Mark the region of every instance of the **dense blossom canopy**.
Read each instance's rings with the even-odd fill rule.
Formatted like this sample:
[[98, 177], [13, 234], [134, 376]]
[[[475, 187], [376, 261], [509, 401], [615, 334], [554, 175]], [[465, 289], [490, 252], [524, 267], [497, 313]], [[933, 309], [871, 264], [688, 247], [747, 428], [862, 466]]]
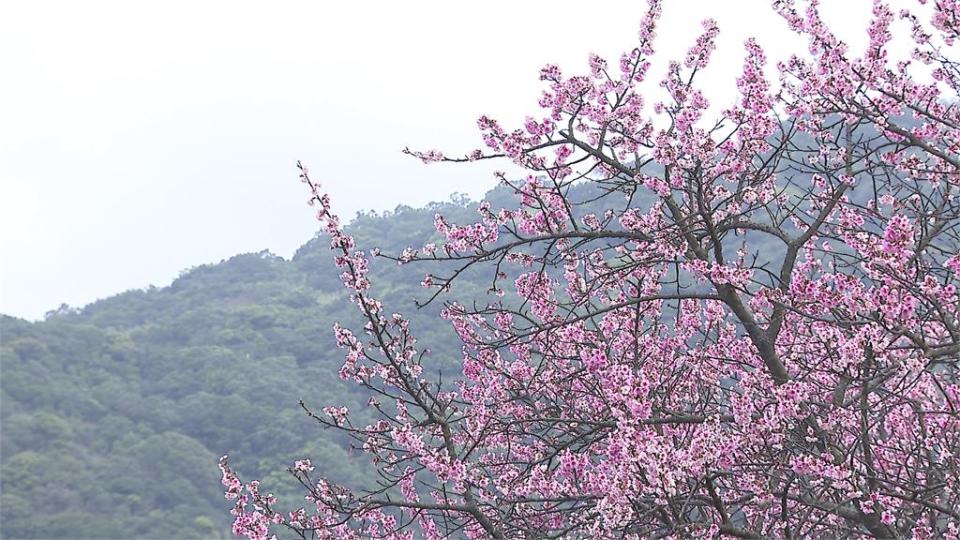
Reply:
[[[543, 68], [542, 112], [514, 131], [485, 116], [478, 121], [487, 148], [459, 157], [409, 151], [426, 162], [504, 158], [527, 172], [522, 182], [499, 176], [519, 197], [513, 209], [481, 204], [477, 223], [456, 225], [438, 214], [435, 227], [444, 240], [396, 255], [398, 263], [435, 265], [442, 273], [424, 277], [429, 302], [446, 302], [443, 315], [463, 341], [462, 375], [442, 381], [428, 369], [430, 357], [412, 336], [407, 320], [371, 297], [367, 257], [344, 232], [326, 197], [304, 171], [346, 285], [367, 324], [360, 330], [336, 327], [337, 344], [347, 353], [340, 376], [368, 388], [379, 421], [355, 425], [345, 407], [327, 407], [313, 417], [354, 437], [378, 470], [381, 489], [357, 493], [317, 477], [306, 458], [290, 469], [306, 490], [307, 507], [283, 513], [255, 481], [244, 485], [224, 459], [220, 464], [238, 535], [261, 539], [281, 529], [306, 538], [626, 538], [809, 537], [956, 538], [960, 535], [960, 313], [957, 286], [960, 281], [960, 67], [948, 55], [960, 33], [960, 3], [944, 0], [899, 13], [875, 0], [865, 54], [855, 58], [818, 15], [818, 2], [775, 1], [773, 7], [810, 48], [778, 65], [779, 82], [766, 79], [764, 51], [748, 40], [735, 103], [711, 120], [707, 93], [696, 85], [696, 74], [708, 65], [719, 29], [708, 20], [684, 59], [671, 63], [661, 84], [669, 98], [652, 104], [640, 90], [649, 70], [661, 1], [652, 0], [640, 27], [638, 45], [612, 63], [591, 55], [587, 74], [567, 77], [556, 65]], [[467, 306], [449, 300], [459, 274], [489, 271], [489, 302]], [[910, 55], [893, 60], [890, 45], [896, 27], [912, 40]], [[592, 200], [574, 200], [570, 188], [590, 183]]]

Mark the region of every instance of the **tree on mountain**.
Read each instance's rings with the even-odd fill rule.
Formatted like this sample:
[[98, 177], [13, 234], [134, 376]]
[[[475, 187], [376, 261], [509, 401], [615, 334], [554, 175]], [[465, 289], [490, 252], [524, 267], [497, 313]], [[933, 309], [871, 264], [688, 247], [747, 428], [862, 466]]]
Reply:
[[[764, 77], [765, 53], [749, 40], [735, 104], [709, 120], [707, 97], [695, 77], [708, 64], [718, 30], [710, 20], [683, 60], [670, 63], [663, 85], [669, 98], [649, 105], [639, 88], [647, 76], [661, 2], [653, 0], [641, 24], [638, 45], [612, 64], [591, 55], [588, 74], [567, 77], [554, 65], [543, 69], [542, 115], [511, 131], [485, 116], [478, 122], [488, 148], [453, 158], [436, 151], [410, 153], [428, 162], [505, 158], [528, 173], [521, 183], [500, 177], [519, 197], [514, 209], [481, 204], [477, 223], [456, 225], [438, 214], [435, 227], [445, 240], [396, 255], [398, 263], [435, 265], [444, 272], [424, 277], [429, 302], [445, 302], [464, 271], [489, 271], [489, 302], [468, 305], [448, 300], [442, 314], [462, 339], [462, 377], [434, 377], [429, 352], [414, 339], [407, 320], [371, 297], [367, 256], [343, 230], [326, 197], [304, 171], [348, 289], [367, 324], [357, 332], [336, 326], [337, 343], [347, 354], [340, 376], [368, 388], [378, 420], [367, 426], [336, 405], [310, 414], [321, 423], [351, 435], [377, 468], [381, 489], [357, 493], [317, 477], [309, 460], [300, 460], [289, 469], [304, 486], [309, 507], [283, 514], [256, 481], [244, 484], [223, 458], [221, 465], [228, 498], [236, 502], [234, 533], [256, 539], [284, 529], [304, 538], [486, 538], [809, 537], [956, 538], [960, 532], [960, 315], [957, 285], [960, 280], [960, 67], [949, 54], [960, 35], [960, 4], [936, 0], [929, 20], [875, 0], [866, 52], [855, 58], [822, 21], [815, 0], [799, 10], [791, 0], [773, 2], [792, 30], [809, 39], [809, 53], [780, 64], [778, 89]], [[568, 195], [572, 184], [594, 183], [603, 213], [586, 213]], [[914, 45], [908, 59], [894, 61], [891, 26], [905, 22]]]

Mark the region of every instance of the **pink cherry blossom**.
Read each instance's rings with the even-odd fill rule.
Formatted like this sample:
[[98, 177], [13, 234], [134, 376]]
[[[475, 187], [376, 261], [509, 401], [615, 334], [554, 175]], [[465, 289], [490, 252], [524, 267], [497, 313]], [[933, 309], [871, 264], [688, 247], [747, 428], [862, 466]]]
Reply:
[[[368, 390], [377, 420], [368, 424], [341, 406], [331, 405], [311, 417], [353, 439], [369, 458], [382, 487], [361, 493], [329, 483], [303, 458], [289, 469], [307, 490], [308, 507], [281, 513], [255, 482], [244, 484], [223, 458], [221, 468], [226, 497], [234, 503], [234, 534], [259, 539], [281, 529], [309, 538], [651, 538], [959, 538], [960, 523], [960, 109], [954, 103], [960, 84], [951, 46], [960, 34], [960, 2], [936, 0], [925, 10], [894, 12], [884, 1], [874, 1], [864, 54], [856, 58], [820, 17], [818, 1], [776, 0], [773, 8], [809, 47], [779, 65], [775, 82], [765, 77], [766, 55], [757, 42], [748, 39], [735, 100], [713, 118], [697, 75], [709, 62], [720, 30], [709, 20], [683, 59], [667, 59], [666, 99], [650, 105], [640, 89], [649, 71], [661, 3], [653, 0], [641, 23], [638, 43], [614, 64], [592, 54], [583, 75], [569, 75], [553, 64], [541, 70], [540, 110], [514, 129], [484, 115], [477, 123], [486, 148], [457, 157], [437, 151], [407, 152], [426, 162], [502, 159], [516, 169], [497, 177], [517, 198], [504, 209], [481, 203], [476, 223], [460, 223], [438, 214], [434, 222], [440, 241], [387, 257], [403, 264], [430, 266], [423, 303], [444, 303], [441, 316], [461, 340], [461, 374], [440, 380], [404, 316], [390, 312], [374, 297], [367, 258], [332, 212], [331, 201], [303, 169], [344, 285], [365, 324], [355, 332], [338, 325], [333, 331], [344, 356], [341, 377]], [[489, 298], [456, 298], [465, 271], [489, 273]], [[890, 60], [896, 32], [905, 31], [914, 47], [911, 62]]]

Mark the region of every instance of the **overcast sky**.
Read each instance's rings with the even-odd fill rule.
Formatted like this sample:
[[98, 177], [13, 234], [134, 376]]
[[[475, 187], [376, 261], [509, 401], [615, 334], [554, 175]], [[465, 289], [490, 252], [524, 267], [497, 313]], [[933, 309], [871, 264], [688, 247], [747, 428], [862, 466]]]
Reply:
[[[491, 166], [425, 165], [400, 153], [404, 146], [460, 152], [481, 146], [474, 121], [486, 113], [512, 127], [537, 110], [539, 68], [551, 61], [569, 73], [586, 71], [587, 53], [594, 51], [613, 60], [634, 45], [645, 2], [566, 1], [390, 2], [93, 1], [1, 0], [0, 15], [0, 313], [34, 319], [65, 302], [76, 307], [131, 288], [168, 285], [183, 269], [266, 248], [287, 258], [317, 229], [293, 164], [301, 159], [332, 195], [335, 206], [345, 218], [365, 209], [382, 210], [446, 199], [455, 191], [478, 197], [494, 185]], [[712, 103], [725, 107], [733, 97], [733, 79], [743, 59], [743, 39], [753, 35], [774, 59], [805, 47], [769, 8], [769, 0], [668, 0], [658, 35], [658, 60], [679, 59], [699, 32], [701, 18], [714, 17], [722, 28], [715, 60], [704, 76]], [[824, 14], [857, 51], [869, 11], [869, 0], [830, 0]], [[659, 82], [663, 63], [652, 75]]]

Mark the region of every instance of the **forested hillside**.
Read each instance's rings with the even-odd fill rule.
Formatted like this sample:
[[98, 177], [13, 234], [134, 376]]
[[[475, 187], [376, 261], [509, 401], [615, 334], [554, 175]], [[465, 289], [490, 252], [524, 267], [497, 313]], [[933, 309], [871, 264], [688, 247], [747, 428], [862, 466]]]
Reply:
[[[129, 291], [76, 310], [62, 309], [35, 323], [4, 316], [2, 320], [2, 397], [2, 468], [0, 536], [4, 538], [205, 538], [229, 536], [228, 502], [223, 499], [216, 462], [219, 456], [229, 452], [235, 465], [253, 476], [268, 477], [266, 489], [293, 494], [291, 481], [278, 471], [298, 457], [310, 456], [321, 470], [350, 485], [364, 483], [364, 463], [349, 456], [348, 445], [310, 420], [298, 406], [299, 399], [316, 408], [337, 403], [360, 409], [367, 399], [336, 375], [343, 359], [330, 330], [335, 321], [351, 321], [355, 317], [330, 258], [327, 239], [319, 237], [306, 243], [289, 262], [266, 252], [239, 255], [223, 262], [187, 270], [168, 287]], [[363, 214], [349, 227], [361, 246], [393, 253], [431, 238], [436, 211], [464, 221], [476, 217], [475, 205], [461, 199], [420, 209], [402, 208], [383, 215]], [[412, 300], [423, 295], [421, 269], [402, 267], [382, 259], [375, 269], [376, 288], [386, 303], [411, 315], [423, 343], [429, 343], [438, 369], [457, 365], [458, 349], [449, 329], [434, 322], [435, 306], [417, 312]], [[480, 294], [483, 286], [466, 284], [466, 294]]]
[[[78, 309], [63, 308], [34, 323], [1, 315], [2, 447], [0, 526], [3, 538], [229, 538], [229, 516], [216, 465], [218, 456], [230, 453], [232, 466], [252, 478], [264, 478], [265, 487], [298, 506], [295, 481], [281, 471], [298, 458], [309, 456], [320, 471], [341, 483], [357, 486], [374, 481], [373, 468], [350, 450], [347, 440], [313, 422], [297, 404], [301, 399], [312, 409], [338, 403], [362, 412], [369, 396], [337, 376], [344, 355], [336, 348], [332, 330], [335, 321], [359, 329], [360, 320], [343, 287], [325, 236], [318, 236], [301, 247], [290, 261], [265, 252], [239, 255], [220, 263], [188, 269], [168, 287], [129, 291]], [[428, 366], [449, 376], [459, 375], [460, 349], [455, 334], [438, 316], [440, 302], [418, 310], [413, 301], [427, 297], [420, 283], [426, 271], [437, 272], [438, 266], [399, 266], [387, 259], [375, 258], [372, 275], [375, 292], [390, 310], [401, 310], [409, 317], [420, 345], [431, 350]], [[478, 205], [459, 196], [421, 209], [402, 207], [385, 214], [359, 214], [348, 228], [360, 247], [394, 253], [438, 239], [433, 216], [441, 212], [451, 223], [475, 222]], [[490, 285], [490, 275], [468, 272], [460, 276], [451, 297], [463, 301], [482, 299]], [[601, 212], [598, 185], [582, 184], [568, 194], [578, 205], [576, 213]], [[517, 206], [511, 190], [501, 186], [484, 197], [495, 208]], [[622, 203], [643, 208], [653, 201], [646, 194], [636, 194]], [[765, 256], [776, 257], [781, 248], [771, 243]]]

